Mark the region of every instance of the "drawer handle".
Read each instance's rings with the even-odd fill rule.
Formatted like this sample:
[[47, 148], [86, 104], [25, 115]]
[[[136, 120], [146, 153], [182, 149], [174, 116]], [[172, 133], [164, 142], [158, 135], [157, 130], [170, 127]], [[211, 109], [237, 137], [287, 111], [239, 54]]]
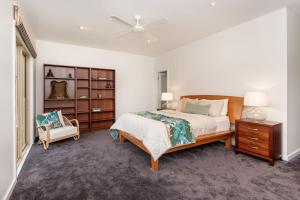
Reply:
[[248, 127], [248, 130], [257, 131], [259, 130], [256, 128], [252, 128]]
[[256, 146], [251, 146], [249, 145], [247, 146], [253, 149], [258, 149], [258, 147]]
[[255, 137], [248, 137], [248, 139], [258, 141], [259, 139]]

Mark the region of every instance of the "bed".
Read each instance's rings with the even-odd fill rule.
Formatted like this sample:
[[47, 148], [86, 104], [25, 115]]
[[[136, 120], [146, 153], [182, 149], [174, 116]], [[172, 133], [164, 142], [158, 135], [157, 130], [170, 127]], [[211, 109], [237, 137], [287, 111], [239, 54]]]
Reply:
[[159, 158], [165, 154], [166, 154], [193, 147], [221, 140], [225, 141], [225, 146], [228, 150], [232, 148], [232, 138], [234, 133], [234, 129], [230, 129], [230, 125], [234, 124], [236, 119], [240, 119], [243, 107], [243, 97], [212, 95], [190, 95], [188, 96], [182, 96], [181, 99], [214, 100], [228, 99], [228, 103], [227, 107], [226, 116], [209, 117], [202, 115], [196, 115], [188, 114], [176, 111], [164, 110], [150, 113], [158, 114], [169, 117], [175, 117], [187, 120], [192, 124], [193, 129], [192, 131], [195, 138], [194, 142], [191, 143], [173, 146], [170, 143], [170, 139], [164, 134], [166, 127], [164, 123], [136, 115], [132, 113], [128, 113], [121, 116], [111, 128], [112, 130], [116, 130], [118, 133], [118, 138], [121, 144], [126, 140], [131, 142], [150, 155], [151, 159], [151, 171], [158, 171], [159, 167]]

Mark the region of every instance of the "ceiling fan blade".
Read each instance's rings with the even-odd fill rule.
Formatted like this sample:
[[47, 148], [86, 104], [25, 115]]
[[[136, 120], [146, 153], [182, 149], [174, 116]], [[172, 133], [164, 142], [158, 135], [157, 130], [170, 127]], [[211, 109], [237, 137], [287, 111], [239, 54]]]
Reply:
[[168, 20], [164, 18], [159, 20], [158, 20], [148, 23], [147, 23], [144, 25], [142, 26], [146, 29], [158, 28], [166, 26], [168, 21], [166, 21]]
[[120, 39], [124, 37], [133, 32], [131, 29], [130, 31], [128, 31], [124, 33], [123, 33], [116, 37], [118, 39]]
[[135, 26], [131, 24], [120, 18], [116, 16], [111, 16], [111, 18], [123, 24], [132, 28], [133, 27]]

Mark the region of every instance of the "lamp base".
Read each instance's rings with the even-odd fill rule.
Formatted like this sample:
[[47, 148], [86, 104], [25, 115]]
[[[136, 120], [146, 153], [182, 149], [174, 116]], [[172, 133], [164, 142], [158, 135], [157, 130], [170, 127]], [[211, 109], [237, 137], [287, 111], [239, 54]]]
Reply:
[[249, 110], [246, 114], [246, 118], [251, 120], [260, 121], [264, 121], [266, 120], [266, 116], [264, 112], [259, 109], [260, 108], [253, 107], [253, 108]]
[[168, 107], [168, 102], [166, 100], [163, 104], [162, 102], [161, 109], [167, 109]]

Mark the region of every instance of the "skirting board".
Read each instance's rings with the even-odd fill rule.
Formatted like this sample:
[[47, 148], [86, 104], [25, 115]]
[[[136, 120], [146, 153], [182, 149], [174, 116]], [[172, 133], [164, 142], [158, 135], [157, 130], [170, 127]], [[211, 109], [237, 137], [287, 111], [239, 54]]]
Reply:
[[27, 157], [31, 149], [32, 145], [31, 143], [26, 149], [26, 152], [25, 152], [23, 157], [18, 167], [17, 168], [17, 176], [18, 176], [20, 172]]
[[287, 160], [289, 161], [296, 157], [296, 156], [300, 155], [300, 148], [291, 153], [287, 155]]
[[8, 190], [5, 195], [4, 194], [3, 200], [9, 200], [15, 186], [17, 181], [17, 179], [14, 179]]
[[[17, 169], [17, 176], [18, 176], [28, 155], [32, 146], [32, 144], [30, 144], [29, 147], [28, 146], [22, 160], [19, 165]], [[15, 178], [10, 186], [3, 199], [4, 200], [9, 200], [12, 193], [17, 182], [17, 178]]]

